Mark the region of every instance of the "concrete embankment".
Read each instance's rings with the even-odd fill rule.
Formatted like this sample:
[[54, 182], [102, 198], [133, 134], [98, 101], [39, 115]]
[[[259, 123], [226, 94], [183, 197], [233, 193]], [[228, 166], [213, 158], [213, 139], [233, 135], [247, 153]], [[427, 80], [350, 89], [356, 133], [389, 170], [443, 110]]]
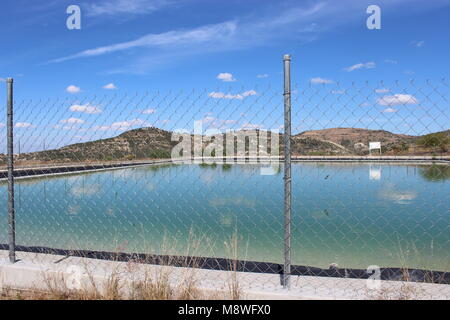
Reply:
[[171, 287], [178, 287], [188, 279], [192, 279], [196, 289], [200, 290], [212, 296], [216, 293], [223, 297], [230, 289], [230, 285], [234, 283], [238, 284], [241, 299], [450, 299], [450, 286], [445, 284], [422, 283], [414, 282], [377, 280], [306, 276], [292, 276], [290, 289], [284, 289], [280, 284], [280, 275], [274, 274], [210, 270], [191, 268], [165, 266], [127, 262], [110, 261], [76, 257], [18, 252], [18, 262], [11, 264], [8, 260], [8, 251], [0, 249], [0, 289], [28, 289], [49, 290], [48, 284], [57, 282], [59, 286], [72, 289], [88, 289], [94, 286], [100, 290], [106, 290], [114, 273], [120, 282], [120, 287], [125, 296], [130, 295], [134, 284], [138, 280], [163, 274], [167, 276], [167, 280]]

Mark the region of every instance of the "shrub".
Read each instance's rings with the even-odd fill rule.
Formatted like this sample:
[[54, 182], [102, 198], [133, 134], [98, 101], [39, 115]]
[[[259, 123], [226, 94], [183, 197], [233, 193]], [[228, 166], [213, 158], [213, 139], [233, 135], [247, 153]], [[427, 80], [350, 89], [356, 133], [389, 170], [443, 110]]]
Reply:
[[439, 133], [434, 133], [422, 136], [417, 140], [417, 144], [422, 146], [424, 147], [435, 148], [439, 148], [443, 151], [446, 152], [450, 143], [450, 137], [448, 133], [449, 132], [437, 132]]

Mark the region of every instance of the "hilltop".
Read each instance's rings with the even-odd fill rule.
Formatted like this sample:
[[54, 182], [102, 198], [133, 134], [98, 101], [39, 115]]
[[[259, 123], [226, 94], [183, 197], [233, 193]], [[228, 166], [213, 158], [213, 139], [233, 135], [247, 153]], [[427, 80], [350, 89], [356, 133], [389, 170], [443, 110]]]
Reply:
[[125, 159], [129, 160], [143, 158], [166, 158], [170, 157], [170, 151], [177, 142], [171, 142], [171, 132], [153, 127], [148, 127], [127, 131], [115, 137], [70, 145], [58, 149], [38, 152], [26, 153], [20, 155], [19, 159], [27, 161], [73, 161], [96, 160], [104, 160], [108, 161]]

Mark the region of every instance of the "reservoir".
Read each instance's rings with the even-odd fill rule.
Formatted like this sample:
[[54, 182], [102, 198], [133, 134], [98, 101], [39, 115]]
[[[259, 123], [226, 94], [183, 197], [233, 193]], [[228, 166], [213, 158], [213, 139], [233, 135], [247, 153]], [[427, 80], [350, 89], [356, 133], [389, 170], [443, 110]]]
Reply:
[[[119, 252], [188, 255], [233, 258], [265, 262], [283, 263], [283, 169], [281, 165], [270, 174], [261, 175], [261, 166], [250, 164], [215, 165], [181, 164], [177, 165], [152, 165], [80, 174], [52, 176], [16, 180], [15, 191], [17, 245]], [[450, 166], [378, 163], [357, 163], [312, 162], [292, 164], [292, 264], [327, 268], [332, 262], [343, 268], [366, 268], [371, 265], [383, 267], [404, 267], [450, 271], [450, 196]], [[0, 243], [7, 244], [7, 185], [3, 181], [0, 185], [0, 196], [3, 204], [0, 208]]]

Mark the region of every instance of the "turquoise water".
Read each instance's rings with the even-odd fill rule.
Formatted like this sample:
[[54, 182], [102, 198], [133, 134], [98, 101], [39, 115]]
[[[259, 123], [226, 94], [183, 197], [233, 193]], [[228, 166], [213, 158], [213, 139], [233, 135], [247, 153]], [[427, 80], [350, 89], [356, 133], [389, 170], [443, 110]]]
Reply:
[[[242, 259], [272, 262], [283, 262], [283, 187], [282, 170], [274, 175], [260, 175], [259, 165], [203, 166], [193, 164], [156, 167], [148, 166], [66, 176], [16, 180], [17, 244], [72, 249], [76, 249], [230, 257], [234, 257], [233, 234], [237, 240], [237, 256]], [[450, 271], [449, 214], [450, 205], [448, 167], [442, 165], [437, 167], [393, 164], [344, 163], [293, 163], [292, 254], [293, 263], [327, 268], [330, 263], [336, 263], [341, 267], [365, 268], [370, 265], [398, 267], [402, 266]], [[7, 190], [4, 182], [0, 187], [1, 206], [0, 214], [0, 243], [7, 243]]]

